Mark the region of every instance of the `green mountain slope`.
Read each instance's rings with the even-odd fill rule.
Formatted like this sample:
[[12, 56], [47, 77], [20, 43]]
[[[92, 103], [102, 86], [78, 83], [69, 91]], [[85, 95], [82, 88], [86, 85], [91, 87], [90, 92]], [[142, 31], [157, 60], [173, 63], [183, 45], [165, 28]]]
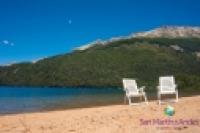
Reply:
[[[97, 44], [92, 47], [82, 51], [75, 51], [71, 53], [52, 57], [33, 63], [26, 63], [16, 64], [5, 67], [0, 67], [0, 85], [15, 85], [38, 86], [83, 86], [108, 87], [106, 86], [119, 87], [123, 86], [121, 82], [122, 78], [135, 78], [140, 85], [147, 85], [149, 89], [155, 89], [155, 87], [158, 83], [159, 76], [171, 75], [175, 75], [179, 87], [183, 89], [200, 89], [200, 63], [195, 53], [196, 52], [200, 51], [200, 39], [194, 38], [176, 38], [172, 39], [162, 38], [133, 38], [129, 39], [123, 39], [104, 45]], [[171, 48], [172, 44], [183, 48], [183, 52]]]

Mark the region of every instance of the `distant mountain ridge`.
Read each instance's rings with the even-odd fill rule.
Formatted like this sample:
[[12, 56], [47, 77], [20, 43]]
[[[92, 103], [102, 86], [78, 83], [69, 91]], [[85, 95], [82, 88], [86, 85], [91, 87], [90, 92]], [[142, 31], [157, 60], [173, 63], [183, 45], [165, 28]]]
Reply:
[[155, 38], [159, 37], [168, 38], [200, 38], [200, 27], [181, 26], [162, 26], [164, 27], [156, 28], [156, 29], [145, 32], [140, 32], [133, 34], [133, 37], [138, 37]]
[[152, 30], [141, 32], [134, 33], [128, 36], [126, 36], [114, 37], [108, 40], [103, 40], [99, 39], [88, 44], [75, 48], [74, 50], [85, 50], [96, 45], [105, 45], [110, 43], [113, 42], [124, 39], [139, 38], [200, 38], [200, 27], [184, 26], [161, 26], [163, 27], [156, 28]]

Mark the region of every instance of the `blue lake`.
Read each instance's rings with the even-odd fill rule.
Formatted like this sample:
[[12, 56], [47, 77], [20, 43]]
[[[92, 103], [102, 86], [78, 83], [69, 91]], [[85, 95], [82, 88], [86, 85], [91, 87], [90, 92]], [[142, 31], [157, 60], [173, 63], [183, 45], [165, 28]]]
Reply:
[[44, 88], [22, 87], [2, 87], [4, 86], [0, 87], [0, 114], [20, 113], [27, 112], [33, 112], [44, 111], [57, 110], [74, 108], [78, 108], [96, 106], [106, 105], [121, 104], [123, 103], [123, 99], [124, 93], [122, 89], [112, 88]]

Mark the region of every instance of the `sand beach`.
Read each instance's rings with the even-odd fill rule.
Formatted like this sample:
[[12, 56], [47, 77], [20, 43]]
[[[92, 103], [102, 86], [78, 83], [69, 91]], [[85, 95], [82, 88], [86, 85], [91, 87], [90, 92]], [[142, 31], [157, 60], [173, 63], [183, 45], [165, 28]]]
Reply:
[[[88, 108], [72, 109], [57, 111], [30, 113], [17, 114], [7, 115], [0, 116], [0, 133], [134, 133], [158, 133], [162, 132], [171, 133], [175, 132], [192, 133], [200, 133], [200, 96], [195, 96], [193, 97], [184, 97], [180, 98], [178, 103], [170, 103], [166, 104], [158, 105], [156, 101], [150, 101], [149, 105], [143, 104], [137, 106], [121, 105], [104, 106]], [[168, 104], [174, 108], [175, 112], [174, 116], [166, 116], [163, 111]], [[175, 121], [182, 121], [179, 123], [171, 123]]]

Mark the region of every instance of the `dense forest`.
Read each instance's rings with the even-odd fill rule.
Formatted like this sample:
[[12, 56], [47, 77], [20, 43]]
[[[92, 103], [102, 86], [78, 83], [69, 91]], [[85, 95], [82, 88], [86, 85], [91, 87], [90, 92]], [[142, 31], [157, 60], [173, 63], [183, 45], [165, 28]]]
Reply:
[[123, 39], [111, 42], [105, 45], [97, 44], [85, 50], [72, 52], [47, 58], [39, 61], [35, 63], [25, 62], [8, 66], [0, 66], [0, 84], [3, 85], [26, 86], [54, 86], [63, 87], [67, 86], [80, 87], [80, 86], [85, 87], [91, 86], [92, 87], [122, 87], [122, 78], [135, 78], [140, 85], [146, 85], [148, 89], [155, 89], [158, 84], [158, 80], [159, 76], [174, 75], [177, 83], [180, 89], [187, 89], [189, 90], [200, 89], [200, 60], [196, 53], [200, 51], [200, 39], [196, 38], [176, 38], [172, 39], [168, 38], [132, 38], [128, 39]]

